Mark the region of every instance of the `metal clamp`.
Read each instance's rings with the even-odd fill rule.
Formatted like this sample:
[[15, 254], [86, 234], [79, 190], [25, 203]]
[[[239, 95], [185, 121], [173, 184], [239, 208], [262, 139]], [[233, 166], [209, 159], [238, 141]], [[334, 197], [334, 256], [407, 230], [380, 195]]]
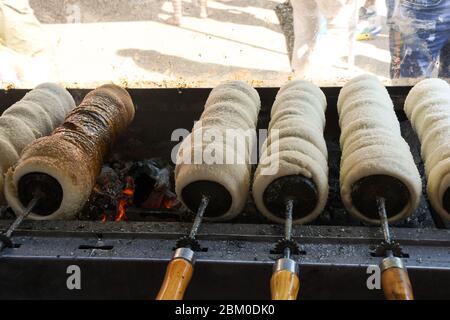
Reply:
[[383, 272], [389, 269], [396, 268], [402, 269], [406, 269], [406, 268], [402, 260], [403, 259], [401, 259], [397, 257], [390, 257], [383, 259], [380, 265], [381, 272]]
[[298, 274], [299, 273], [299, 269], [298, 265], [294, 260], [290, 259], [283, 258], [278, 260], [277, 261], [274, 266], [274, 273], [281, 271], [289, 271], [293, 273]]
[[193, 265], [195, 264], [195, 252], [189, 248], [180, 248], [175, 251], [175, 253], [173, 259], [183, 259], [189, 262]]

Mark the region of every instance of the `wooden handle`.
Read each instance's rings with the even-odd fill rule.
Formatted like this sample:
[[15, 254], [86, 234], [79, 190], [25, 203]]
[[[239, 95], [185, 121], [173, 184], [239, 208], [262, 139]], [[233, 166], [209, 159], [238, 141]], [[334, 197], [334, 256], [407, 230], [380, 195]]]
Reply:
[[271, 286], [272, 300], [296, 300], [297, 298], [300, 286], [300, 282], [297, 274], [287, 270], [276, 271], [272, 276], [271, 281]]
[[382, 274], [382, 285], [385, 297], [388, 300], [414, 300], [412, 286], [407, 272], [405, 269], [397, 268], [392, 268], [385, 270]]
[[165, 278], [156, 300], [182, 300], [184, 296], [185, 291], [189, 284], [192, 277], [194, 268], [192, 264], [184, 259], [178, 258], [172, 260], [169, 264], [167, 268]]

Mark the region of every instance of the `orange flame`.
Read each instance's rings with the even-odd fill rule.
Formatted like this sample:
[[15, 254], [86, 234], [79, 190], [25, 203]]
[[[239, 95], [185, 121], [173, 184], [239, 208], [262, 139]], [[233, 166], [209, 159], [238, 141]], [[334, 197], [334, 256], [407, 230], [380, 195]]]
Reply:
[[126, 218], [126, 208], [127, 200], [123, 199], [120, 199], [118, 205], [118, 213], [115, 219], [116, 222], [124, 221]]
[[115, 221], [118, 222], [126, 220], [126, 208], [128, 204], [130, 204], [134, 195], [135, 190], [134, 189], [134, 182], [132, 178], [131, 177], [127, 177], [127, 186], [123, 189], [122, 193], [122, 197], [120, 199], [119, 198], [117, 211], [118, 211]]

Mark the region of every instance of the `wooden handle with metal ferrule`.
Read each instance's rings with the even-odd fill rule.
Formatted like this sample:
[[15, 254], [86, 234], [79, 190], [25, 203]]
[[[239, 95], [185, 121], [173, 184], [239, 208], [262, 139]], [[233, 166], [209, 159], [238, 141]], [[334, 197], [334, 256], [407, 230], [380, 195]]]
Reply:
[[399, 258], [388, 258], [383, 261], [382, 266], [382, 274], [381, 278], [382, 286], [386, 300], [414, 300], [413, 291], [409, 276], [405, 267]]
[[194, 271], [193, 254], [191, 259], [186, 259], [185, 257], [181, 257], [176, 253], [174, 257], [169, 264], [167, 268], [164, 280], [156, 300], [183, 300], [185, 292], [192, 278], [193, 272]]
[[382, 274], [382, 285], [385, 297], [388, 300], [414, 300], [413, 292], [411, 283], [407, 272], [405, 269], [395, 268], [385, 270]]
[[277, 263], [273, 274], [271, 280], [271, 290], [272, 300], [296, 300], [299, 292], [300, 285], [300, 281], [298, 275], [298, 268], [296, 264], [293, 260], [289, 259], [280, 259]]

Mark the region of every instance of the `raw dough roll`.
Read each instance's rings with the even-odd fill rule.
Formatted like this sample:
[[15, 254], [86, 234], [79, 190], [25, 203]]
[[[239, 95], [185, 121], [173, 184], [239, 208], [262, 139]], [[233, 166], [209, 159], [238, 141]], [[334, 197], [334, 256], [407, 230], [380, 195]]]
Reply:
[[125, 130], [133, 119], [135, 110], [131, 98], [125, 89], [112, 85], [105, 85], [87, 94], [82, 103], [69, 114], [62, 125], [57, 128], [50, 136], [41, 138], [37, 140], [25, 149], [18, 163], [7, 172], [5, 184], [5, 194], [8, 202], [16, 214], [21, 214], [25, 206], [31, 199], [36, 188], [47, 191], [44, 197], [29, 217], [36, 220], [70, 219], [75, 217], [85, 204], [95, 183], [95, 180], [101, 169], [104, 156], [115, 140], [117, 136]]
[[14, 165], [19, 159], [22, 150], [36, 139], [49, 134], [59, 125], [63, 122], [66, 115], [75, 107], [75, 103], [71, 95], [63, 88], [55, 84], [47, 83], [40, 85], [25, 95], [23, 99], [16, 103], [6, 110], [0, 118], [0, 204], [4, 202], [3, 196], [4, 182], [4, 176], [10, 167]]
[[374, 76], [364, 75], [351, 80], [341, 91], [338, 101], [339, 122], [341, 127], [341, 136], [340, 141], [342, 153], [340, 178], [341, 198], [346, 208], [353, 216], [369, 223], [378, 224], [380, 220], [378, 216], [376, 201], [377, 196], [385, 198], [389, 222], [394, 222], [405, 218], [412, 214], [419, 204], [421, 192], [421, 179], [408, 145], [401, 135], [400, 125], [394, 111], [394, 106], [386, 89]]
[[[197, 210], [201, 198], [204, 193], [211, 198], [205, 216], [211, 221], [226, 221], [234, 218], [242, 211], [246, 204], [249, 190], [251, 173], [251, 159], [253, 150], [256, 145], [256, 129], [260, 107], [260, 99], [257, 91], [245, 83], [238, 81], [231, 81], [220, 85], [212, 91], [205, 105], [205, 109], [199, 121], [195, 124], [191, 134], [181, 144], [177, 157], [177, 165], [175, 170], [176, 192], [184, 205], [193, 211]], [[227, 138], [228, 130], [239, 130], [234, 133], [239, 139], [243, 138], [243, 143], [239, 144]], [[211, 159], [203, 156], [211, 155]], [[214, 140], [209, 136], [215, 136]], [[194, 161], [197, 154], [197, 162]]]
[[279, 223], [285, 223], [284, 206], [275, 211], [268, 203], [266, 192], [274, 187], [281, 179], [291, 180], [298, 184], [298, 178], [305, 179], [314, 185], [316, 196], [314, 203], [307, 203], [308, 208], [301, 202], [305, 200], [294, 199], [294, 215], [293, 223], [300, 224], [311, 222], [318, 217], [325, 207], [328, 196], [328, 154], [323, 134], [325, 125], [326, 97], [320, 89], [309, 82], [297, 80], [289, 83], [280, 90], [273, 105], [268, 137], [262, 146], [260, 163], [256, 171], [253, 186], [253, 197], [260, 212], [270, 220]]
[[450, 220], [450, 87], [448, 83], [440, 79], [428, 79], [420, 82], [411, 90], [405, 102], [405, 112], [410, 120], [421, 142], [422, 157], [425, 163], [425, 167], [428, 180], [427, 189], [428, 196], [433, 207], [443, 219]]

